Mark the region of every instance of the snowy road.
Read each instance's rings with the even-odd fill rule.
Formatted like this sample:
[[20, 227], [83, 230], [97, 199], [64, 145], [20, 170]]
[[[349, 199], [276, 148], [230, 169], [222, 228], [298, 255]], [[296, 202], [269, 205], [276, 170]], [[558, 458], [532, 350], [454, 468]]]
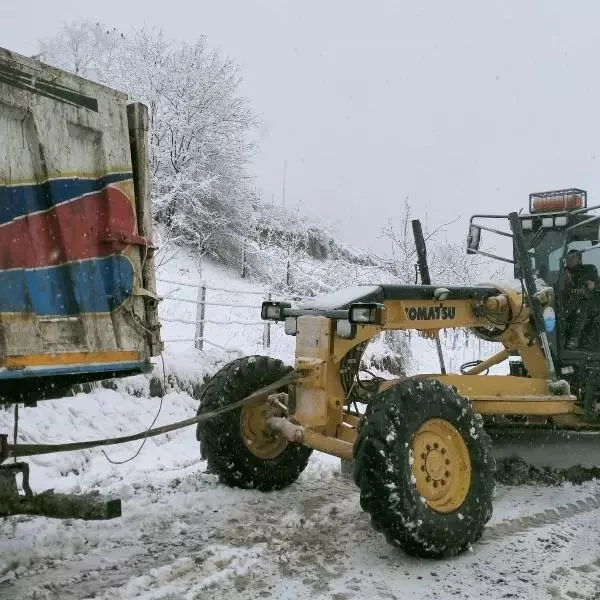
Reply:
[[[387, 545], [382, 536], [372, 530], [367, 516], [361, 511], [354, 484], [335, 475], [333, 463], [323, 471], [323, 457], [314, 456], [319, 470], [310, 472], [288, 490], [271, 494], [227, 489], [200, 471], [200, 463], [163, 476], [158, 484], [123, 484], [120, 491], [126, 498], [122, 520], [91, 523], [53, 521], [42, 519], [12, 519], [1, 524], [0, 552], [14, 555], [13, 568], [0, 586], [1, 599], [79, 599], [83, 598], [124, 599], [284, 599], [301, 598], [342, 600], [369, 598], [396, 599], [439, 598], [548, 598], [553, 599], [600, 598], [600, 548], [596, 537], [600, 527], [600, 510], [580, 515], [556, 525], [480, 544], [462, 557], [444, 561], [416, 561]], [[494, 522], [529, 514], [600, 491], [600, 484], [554, 488], [498, 488]]]

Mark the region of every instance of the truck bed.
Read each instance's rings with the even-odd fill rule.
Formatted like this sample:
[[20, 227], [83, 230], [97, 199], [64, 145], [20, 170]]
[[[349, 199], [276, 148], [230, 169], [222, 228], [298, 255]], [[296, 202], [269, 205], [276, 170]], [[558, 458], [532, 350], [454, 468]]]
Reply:
[[[143, 107], [128, 107], [124, 94], [0, 48], [0, 402], [16, 401], [15, 390], [53, 388], [38, 378], [58, 378], [67, 384], [108, 376], [140, 372], [150, 369], [150, 358], [160, 351], [151, 240], [152, 232], [147, 175], [147, 156], [130, 149], [130, 139], [144, 147]], [[35, 391], [27, 397], [35, 401]]]

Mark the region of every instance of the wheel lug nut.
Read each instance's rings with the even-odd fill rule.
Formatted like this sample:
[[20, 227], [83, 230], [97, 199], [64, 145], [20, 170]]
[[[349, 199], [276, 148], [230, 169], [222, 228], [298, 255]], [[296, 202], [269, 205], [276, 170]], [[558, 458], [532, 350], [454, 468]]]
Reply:
[[446, 465], [450, 465], [450, 460], [448, 459], [446, 459], [445, 462]]
[[445, 474], [446, 477], [450, 477], [450, 472], [448, 471], [446, 471]]
[[433, 487], [436, 488], [438, 487], [438, 482], [436, 481], [433, 482]]
[[438, 443], [434, 443], [434, 448], [437, 449], [439, 448], [439, 444]]
[[426, 446], [426, 450], [429, 451], [431, 450], [431, 447], [428, 443]]
[[424, 453], [422, 453], [421, 456], [422, 459], [425, 459], [426, 458], [426, 454]]
[[430, 482], [431, 481], [431, 477], [429, 476], [427, 476], [426, 479], [427, 482]]
[[424, 465], [421, 466], [421, 471], [425, 471], [426, 469]]
[[442, 448], [441, 451], [442, 454], [446, 454], [447, 451], [446, 448]]
[[443, 478], [441, 481], [441, 485], [444, 486], [446, 485], [446, 482]]

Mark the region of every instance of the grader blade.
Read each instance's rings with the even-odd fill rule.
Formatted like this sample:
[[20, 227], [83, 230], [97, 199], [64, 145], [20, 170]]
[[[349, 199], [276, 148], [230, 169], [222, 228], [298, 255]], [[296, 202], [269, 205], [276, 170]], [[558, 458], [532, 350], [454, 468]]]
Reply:
[[497, 461], [503, 461], [513, 458], [519, 458], [525, 463], [534, 467], [565, 470], [576, 467], [581, 467], [587, 469], [598, 467], [600, 472], [600, 430], [574, 430], [560, 429], [523, 427], [513, 426], [487, 428], [486, 430], [493, 442], [493, 454]]

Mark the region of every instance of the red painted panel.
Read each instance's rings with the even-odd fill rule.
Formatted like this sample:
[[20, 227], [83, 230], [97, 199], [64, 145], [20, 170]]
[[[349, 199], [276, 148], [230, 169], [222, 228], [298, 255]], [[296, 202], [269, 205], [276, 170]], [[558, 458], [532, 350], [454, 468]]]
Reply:
[[115, 242], [107, 243], [101, 240], [108, 238], [117, 238], [121, 235], [128, 236], [136, 232], [136, 220], [134, 210], [130, 200], [119, 188], [109, 186], [100, 192], [89, 194], [37, 214], [31, 214], [0, 226], [0, 270], [19, 268], [31, 268], [51, 266], [67, 262], [100, 257], [114, 253], [115, 249], [123, 248], [128, 244]]

